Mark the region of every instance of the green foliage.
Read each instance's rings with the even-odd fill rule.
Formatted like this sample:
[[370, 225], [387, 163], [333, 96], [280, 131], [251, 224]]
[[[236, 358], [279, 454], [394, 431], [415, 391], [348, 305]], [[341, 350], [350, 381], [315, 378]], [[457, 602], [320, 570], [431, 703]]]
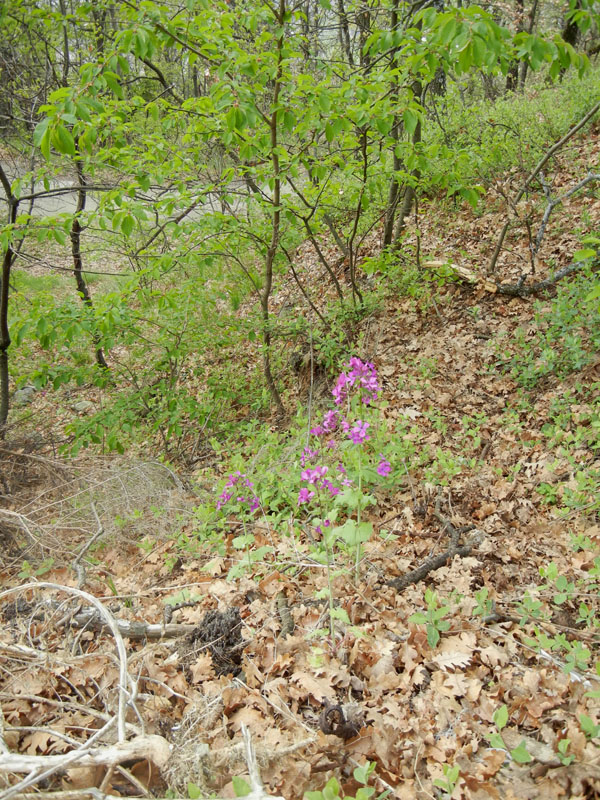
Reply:
[[252, 788], [245, 779], [235, 776], [234, 776], [232, 780], [234, 792], [236, 797], [243, 797], [248, 795], [252, 792]]
[[508, 710], [505, 704], [494, 712], [493, 720], [499, 733], [488, 734], [486, 737], [492, 747], [505, 750], [517, 764], [526, 764], [533, 760], [526, 748], [526, 744], [524, 739], [516, 748], [511, 749], [507, 748], [502, 737], [501, 732], [508, 722]]
[[[335, 777], [330, 779], [322, 790], [316, 791], [309, 791], [305, 793], [305, 800], [343, 800], [367, 800], [375, 794], [375, 789], [366, 785], [376, 766], [375, 762], [371, 762], [367, 761], [365, 765], [356, 767], [353, 772], [354, 779], [359, 783], [363, 784], [356, 792], [355, 796], [347, 795], [341, 796], [341, 788], [339, 783]], [[385, 793], [378, 795], [378, 800], [380, 800], [387, 795], [387, 791]]]
[[425, 624], [427, 632], [427, 640], [430, 647], [435, 648], [439, 642], [441, 633], [447, 631], [450, 627], [450, 620], [444, 619], [450, 612], [452, 608], [448, 605], [440, 605], [437, 593], [429, 588], [425, 590], [425, 603], [427, 607], [426, 612], [418, 612], [410, 616], [408, 621], [418, 624]]
[[37, 566], [32, 565], [28, 560], [24, 560], [22, 563], [21, 569], [18, 574], [19, 577], [23, 579], [28, 579], [34, 577], [40, 577], [46, 574], [52, 570], [54, 563], [54, 558], [49, 557], [45, 559]]
[[522, 330], [516, 332], [513, 344], [515, 352], [506, 356], [499, 364], [509, 371], [518, 384], [528, 389], [533, 389], [544, 379], [550, 376], [561, 379], [573, 372], [580, 370], [592, 361], [600, 345], [600, 319], [594, 308], [585, 299], [596, 280], [590, 270], [585, 270], [571, 280], [563, 280], [558, 284], [556, 297], [549, 302], [537, 301], [535, 305], [535, 327], [532, 333], [527, 334]]
[[551, 144], [558, 140], [597, 102], [598, 68], [594, 67], [584, 76], [567, 75], [560, 83], [545, 88], [538, 86], [528, 92], [525, 103], [523, 96], [518, 94], [499, 97], [492, 104], [488, 97], [483, 97], [478, 85], [465, 81], [456, 85], [450, 84], [445, 103], [437, 108], [437, 125], [427, 129], [433, 143], [430, 149], [431, 171], [447, 170], [447, 195], [454, 195], [459, 187], [478, 185], [491, 186], [496, 182], [499, 174], [514, 170], [525, 174], [531, 170]]
[[446, 764], [442, 765], [443, 774], [443, 778], [436, 778], [434, 781], [434, 785], [439, 788], [445, 793], [447, 797], [451, 796], [458, 781], [460, 776], [460, 769], [458, 765], [451, 766]]

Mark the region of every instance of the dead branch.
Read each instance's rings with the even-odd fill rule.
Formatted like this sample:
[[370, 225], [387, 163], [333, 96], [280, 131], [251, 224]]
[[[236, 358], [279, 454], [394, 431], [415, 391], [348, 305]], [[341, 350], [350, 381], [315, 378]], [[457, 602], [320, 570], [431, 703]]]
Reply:
[[449, 519], [442, 515], [440, 511], [441, 497], [437, 497], [434, 515], [441, 524], [450, 537], [450, 546], [442, 553], [429, 557], [420, 566], [406, 574], [390, 580], [387, 584], [398, 591], [402, 591], [409, 586], [422, 580], [431, 572], [440, 568], [457, 555], [465, 557], [471, 554], [472, 549], [481, 542], [482, 535], [478, 530], [472, 538], [460, 546], [460, 539], [462, 534], [474, 530], [474, 526], [470, 525], [460, 528], [455, 528]]
[[105, 624], [110, 630], [115, 640], [119, 663], [118, 712], [117, 717], [118, 739], [120, 743], [125, 741], [126, 737], [125, 718], [127, 705], [133, 708], [137, 689], [137, 683], [127, 672], [127, 654], [120, 629], [112, 615], [96, 597], [82, 590], [47, 582], [29, 583], [0, 592], [0, 599], [16, 592], [26, 592], [47, 589], [73, 595], [82, 599], [95, 608], [97, 613], [103, 618]]
[[[7, 773], [30, 773], [35, 770], [50, 769], [54, 772], [61, 770], [76, 763], [77, 767], [100, 766], [112, 766], [131, 760], [149, 759], [159, 768], [164, 766], [170, 756], [171, 748], [168, 742], [161, 736], [148, 734], [107, 746], [88, 747], [89, 742], [79, 749], [65, 754], [41, 756], [15, 753], [5, 753], [0, 760], [0, 771]], [[5, 798], [4, 793], [0, 797]]]
[[[113, 622], [122, 637], [135, 640], [154, 640], [166, 638], [176, 638], [192, 633], [198, 626], [193, 624], [161, 623], [149, 623], [142, 621], [129, 621], [113, 618]], [[65, 614], [61, 620], [55, 623], [55, 627], [69, 626], [98, 632], [112, 628], [95, 608], [80, 608], [71, 614]], [[31, 615], [35, 620], [45, 619], [45, 610], [40, 610]], [[23, 655], [29, 649], [19, 645]], [[6, 649], [5, 645], [0, 644], [0, 648]], [[33, 655], [33, 652], [26, 655]]]
[[[600, 109], [600, 102], [598, 102], [575, 126], [548, 150], [525, 180], [512, 203], [516, 206], [526, 193], [532, 183], [553, 155], [561, 149], [563, 145], [577, 133]], [[494, 273], [496, 265], [502, 246], [510, 225], [510, 221], [507, 221], [501, 231], [487, 271], [490, 275]]]
[[497, 293], [517, 297], [524, 297], [536, 294], [558, 283], [561, 279], [585, 266], [589, 262], [585, 261], [577, 261], [558, 270], [552, 275], [531, 285], [525, 283], [527, 276], [523, 274], [516, 284], [496, 284]]
[[261, 780], [255, 753], [252, 743], [250, 731], [245, 724], [241, 728], [245, 752], [245, 757], [248, 768], [250, 783], [252, 791], [246, 796], [252, 800], [263, 800], [263, 798], [272, 797], [276, 800], [285, 800], [282, 798], [268, 795], [265, 791]]
[[276, 601], [277, 609], [281, 624], [280, 637], [284, 638], [289, 635], [293, 635], [295, 624], [291, 615], [287, 598], [284, 592], [282, 591], [277, 594]]
[[81, 562], [82, 558], [92, 545], [96, 541], [104, 534], [104, 528], [98, 514], [95, 503], [93, 501], [91, 504], [92, 511], [98, 527], [96, 532], [89, 541], [85, 543], [73, 561], [72, 565], [78, 577], [78, 588], [81, 588], [85, 584], [86, 576], [85, 568]]
[[540, 170], [540, 180], [547, 200], [547, 204], [540, 227], [537, 234], [535, 242], [532, 247], [532, 260], [534, 261], [540, 247], [551, 214], [555, 208], [590, 183], [594, 183], [600, 180], [600, 174], [596, 174], [589, 172], [587, 176], [566, 192], [558, 197], [552, 198], [550, 192], [550, 188], [545, 180], [542, 172]]

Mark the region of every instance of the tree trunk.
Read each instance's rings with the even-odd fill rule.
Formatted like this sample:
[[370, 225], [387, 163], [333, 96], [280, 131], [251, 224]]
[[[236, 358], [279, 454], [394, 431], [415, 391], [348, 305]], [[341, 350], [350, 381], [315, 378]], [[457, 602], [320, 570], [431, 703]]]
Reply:
[[[73, 263], [73, 271], [78, 291], [85, 306], [89, 309], [93, 310], [93, 302], [87, 285], [83, 276], [83, 265], [81, 251], [81, 227], [79, 219], [85, 208], [86, 198], [86, 180], [80, 160], [76, 159], [76, 164], [79, 186], [77, 193], [77, 204], [75, 214], [73, 218], [70, 234]], [[94, 330], [92, 337], [96, 348], [95, 355], [98, 366], [109, 369], [100, 342], [100, 335]]]
[[[511, 62], [507, 73], [505, 87], [506, 92], [516, 91], [519, 84], [519, 60], [516, 59]], [[524, 0], [516, 0], [516, 26], [515, 33], [521, 33], [524, 29], [523, 25], [524, 13]]]
[[[394, 233], [393, 242], [394, 247], [398, 247], [402, 235], [406, 225], [406, 219], [412, 207], [416, 194], [415, 187], [411, 184], [407, 184], [405, 190], [401, 208], [396, 224]], [[421, 142], [422, 134], [421, 121], [419, 120], [413, 134], [412, 141], [413, 146]], [[420, 102], [422, 99], [422, 85], [416, 81], [413, 85], [413, 94]], [[421, 176], [420, 170], [414, 169], [411, 174], [414, 182], [418, 182]]]
[[[528, 17], [527, 33], [532, 34], [535, 24], [538, 6], [538, 0], [534, 0], [530, 9]], [[528, 70], [528, 63], [523, 60], [520, 66], [519, 83], [519, 89], [523, 90], [525, 86]]]
[[345, 53], [347, 61], [350, 67], [354, 67], [354, 61], [352, 53], [348, 19], [347, 16], [344, 4], [344, 0], [337, 0], [339, 19], [340, 17], [339, 30], [339, 35], [342, 52]]
[[[398, 203], [400, 188], [397, 175], [402, 165], [401, 161], [396, 151], [400, 139], [401, 123], [400, 118], [396, 113], [391, 131], [391, 136], [393, 140], [393, 173], [389, 187], [383, 235], [383, 248], [387, 247], [392, 244], [393, 239], [394, 223]], [[399, 20], [398, 5], [397, 0], [392, 7], [390, 18], [390, 29], [393, 33], [397, 29]], [[399, 95], [398, 81], [396, 79], [392, 86], [391, 93], [392, 101], [397, 103]], [[396, 49], [391, 54], [390, 68], [394, 69]]]
[[[6, 246], [2, 258], [2, 270], [0, 278], [0, 439], [4, 438], [5, 428], [8, 417], [9, 407], [9, 385], [8, 352], [11, 342], [8, 320], [8, 313], [11, 269], [15, 253], [10, 241]], [[8, 207], [8, 217], [7, 221], [10, 226], [15, 224], [19, 202], [12, 192], [10, 181], [0, 164], [0, 181], [4, 190]]]

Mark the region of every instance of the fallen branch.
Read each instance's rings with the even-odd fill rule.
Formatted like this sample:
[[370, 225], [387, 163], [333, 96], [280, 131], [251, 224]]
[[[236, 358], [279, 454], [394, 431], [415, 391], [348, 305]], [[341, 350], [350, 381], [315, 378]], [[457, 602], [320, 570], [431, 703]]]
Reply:
[[[129, 621], [113, 618], [112, 622], [122, 637], [135, 640], [175, 638], [187, 635], [196, 630], [197, 625], [181, 623], [149, 623], [142, 621]], [[54, 623], [56, 628], [67, 625], [71, 627], [99, 632], [105, 630], [111, 629], [111, 627], [95, 608], [80, 608], [71, 614], [65, 614], [60, 622]], [[30, 615], [32, 619], [43, 620], [47, 616], [42, 608]], [[1, 643], [0, 647], [5, 647]]]
[[437, 498], [434, 515], [443, 526], [450, 537], [450, 546], [443, 552], [426, 559], [420, 566], [404, 575], [390, 580], [386, 584], [400, 592], [409, 586], [422, 580], [431, 572], [443, 567], [456, 555], [463, 557], [470, 555], [473, 548], [481, 542], [482, 535], [479, 531], [468, 541], [464, 545], [459, 544], [461, 535], [474, 529], [473, 524], [462, 528], [455, 528], [449, 519], [442, 515], [439, 509], [441, 497]]
[[112, 766], [132, 760], [150, 760], [159, 768], [163, 767], [170, 757], [171, 747], [165, 738], [157, 735], [145, 735], [111, 745], [98, 746], [87, 749], [85, 745], [81, 749], [58, 755], [30, 755], [15, 753], [4, 753], [0, 761], [0, 772], [9, 773], [29, 773], [35, 770], [44, 769], [50, 769], [54, 772], [70, 766], [75, 762], [77, 767], [101, 766]]
[[564, 267], [559, 270], [549, 277], [527, 286], [525, 282], [527, 276], [522, 275], [517, 284], [496, 284], [496, 291], [501, 294], [518, 297], [526, 297], [537, 293], [554, 285], [568, 275], [580, 269], [590, 262], [578, 261]]

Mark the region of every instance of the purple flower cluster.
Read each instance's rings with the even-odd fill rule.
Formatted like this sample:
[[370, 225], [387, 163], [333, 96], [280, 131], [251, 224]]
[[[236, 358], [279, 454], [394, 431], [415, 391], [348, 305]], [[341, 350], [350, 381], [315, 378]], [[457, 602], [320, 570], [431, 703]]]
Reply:
[[[332, 497], [342, 492], [340, 488], [332, 483], [326, 476], [328, 472], [328, 467], [324, 465], [303, 470], [301, 474], [301, 479], [318, 490], [327, 490]], [[312, 491], [306, 487], [300, 488], [298, 499], [298, 505], [308, 502], [315, 496], [315, 491]]]
[[380, 461], [376, 471], [380, 476], [385, 477], [391, 472], [391, 465], [389, 461], [385, 458], [383, 454], [380, 454]]
[[361, 387], [361, 398], [363, 403], [367, 405], [376, 400], [381, 390], [374, 365], [369, 362], [362, 362], [358, 357], [353, 356], [345, 367], [348, 369], [340, 374], [335, 387], [332, 392], [336, 405], [342, 405], [348, 397], [349, 391], [352, 387], [357, 386]]
[[260, 502], [257, 496], [251, 491], [246, 494], [245, 489], [251, 490], [254, 485], [247, 477], [245, 473], [241, 473], [239, 470], [234, 473], [229, 475], [229, 479], [218, 499], [216, 506], [217, 510], [221, 510], [232, 498], [236, 492], [241, 492], [235, 499], [236, 502], [246, 506], [250, 512], [256, 511], [260, 507]]

